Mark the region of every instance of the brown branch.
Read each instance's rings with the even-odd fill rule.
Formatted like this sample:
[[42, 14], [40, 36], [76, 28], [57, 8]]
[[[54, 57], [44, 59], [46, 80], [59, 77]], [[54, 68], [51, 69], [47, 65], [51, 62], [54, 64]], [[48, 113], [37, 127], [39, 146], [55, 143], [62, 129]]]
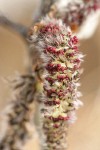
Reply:
[[[14, 30], [20, 34], [25, 40], [25, 42], [27, 38], [27, 34], [29, 27], [27, 27], [21, 24], [17, 23], [14, 22], [5, 16], [1, 14], [0, 15], [0, 24], [1, 26], [5, 26], [10, 28]], [[38, 20], [42, 17], [40, 16], [44, 16], [48, 11], [49, 13], [50, 7], [52, 4], [53, 4], [55, 0], [50, 0], [46, 1], [48, 0], [43, 0], [43, 2], [41, 4], [40, 11], [39, 9], [40, 13], [38, 17], [37, 15], [37, 17], [34, 21], [34, 17], [32, 21], [34, 22], [33, 23], [37, 22], [37, 20]]]
[[[30, 136], [30, 132], [28, 128], [28, 125], [30, 125], [30, 122], [33, 122], [33, 117], [34, 109], [33, 104], [34, 106], [34, 101], [36, 94], [36, 80], [34, 76], [35, 75], [21, 75], [23, 76], [19, 76], [12, 81], [13, 95], [12, 99], [14, 100], [9, 105], [10, 109], [6, 111], [4, 116], [2, 116], [3, 118], [3, 129], [1, 129], [0, 140], [0, 150], [22, 150], [22, 146]], [[3, 131], [3, 136], [2, 134]]]
[[14, 22], [9, 19], [3, 15], [0, 15], [0, 24], [1, 26], [5, 26], [10, 28], [16, 31], [17, 32], [25, 39], [27, 38], [28, 27], [25, 27], [25, 26]]
[[55, 2], [56, 1], [58, 0], [43, 0], [42, 4], [43, 2], [42, 7], [42, 14], [43, 16], [47, 14], [50, 10], [51, 7]]

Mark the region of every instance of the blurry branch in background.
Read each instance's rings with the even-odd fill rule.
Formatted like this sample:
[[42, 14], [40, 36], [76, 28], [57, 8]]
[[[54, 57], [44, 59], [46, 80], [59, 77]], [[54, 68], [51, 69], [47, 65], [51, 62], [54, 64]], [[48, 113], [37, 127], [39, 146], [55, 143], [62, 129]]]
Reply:
[[7, 27], [8, 29], [8, 27], [14, 30], [20, 34], [25, 40], [27, 36], [28, 27], [25, 27], [25, 26], [14, 22], [9, 19], [5, 16], [1, 14], [0, 15], [0, 25], [3, 26]]
[[42, 16], [47, 15], [45, 14], [49, 12], [51, 7], [55, 2], [59, 2], [59, 0], [42, 0], [42, 9], [41, 10]]
[[[27, 43], [27, 39], [26, 41], [27, 37], [27, 34], [29, 27], [27, 27], [24, 25], [17, 23], [14, 22], [5, 16], [0, 12], [0, 26], [4, 26], [8, 28], [8, 27], [14, 30], [20, 34], [25, 40]], [[51, 6], [54, 2], [56, 0], [50, 0], [46, 1], [48, 0], [43, 0], [43, 2], [41, 4], [40, 11], [39, 9], [40, 13], [37, 17], [37, 18], [34, 19], [33, 17], [32, 23], [34, 23], [38, 20], [48, 12]]]
[[36, 94], [36, 81], [34, 75], [20, 75], [15, 78], [15, 79], [11, 81], [13, 90], [13, 94], [12, 99], [13, 99], [9, 105], [8, 103], [8, 109], [3, 112], [5, 112], [2, 117], [2, 121], [3, 125], [0, 134], [0, 150], [22, 150], [23, 144], [25, 144], [25, 141], [29, 139], [33, 134], [34, 136], [34, 132], [31, 131], [31, 133], [29, 130], [32, 122], [32, 126], [34, 126], [33, 123], [34, 106], [34, 102]]
[[[14, 31], [18, 32], [28, 45], [28, 42], [29, 44], [27, 37], [28, 39], [28, 31], [30, 27], [27, 27], [21, 24], [17, 23], [14, 22], [2, 14], [2, 12], [0, 12], [0, 26], [2, 26], [13, 29]], [[55, 1], [60, 1], [58, 0], [42, 0], [40, 10], [37, 11], [41, 12], [34, 18], [33, 17], [32, 24], [33, 24], [37, 22], [39, 20], [50, 11], [51, 6], [53, 5]], [[30, 73], [37, 64], [37, 60], [40, 61], [36, 58], [38, 58], [38, 53], [35, 47], [33, 48], [28, 47], [28, 52], [30, 60], [29, 59], [30, 63], [29, 61], [30, 64], [28, 68], [28, 70]]]

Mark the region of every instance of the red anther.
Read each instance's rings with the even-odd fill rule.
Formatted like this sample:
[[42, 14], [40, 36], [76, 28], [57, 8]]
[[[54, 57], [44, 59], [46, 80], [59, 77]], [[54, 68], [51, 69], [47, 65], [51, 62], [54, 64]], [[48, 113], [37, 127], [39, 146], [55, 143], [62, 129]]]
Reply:
[[54, 65], [55, 64], [49, 63], [48, 66], [53, 67]]
[[56, 118], [52, 117], [52, 120], [55, 122], [59, 121], [59, 118]]
[[59, 50], [59, 54], [64, 55], [64, 50]]
[[52, 127], [57, 128], [60, 126], [58, 124], [53, 124], [55, 125]]
[[57, 100], [53, 101], [54, 106], [55, 105], [60, 104], [60, 101], [55, 101]]
[[53, 121], [55, 122], [59, 121], [59, 118], [55, 118], [51, 116], [48, 117], [48, 118]]
[[47, 30], [49, 32], [51, 32], [51, 28], [48, 27]]
[[58, 71], [62, 71], [62, 72], [67, 68], [65, 67], [64, 67], [59, 64], [57, 64], [57, 67]]
[[46, 32], [53, 34], [59, 31], [59, 27], [57, 25], [49, 24], [47, 25], [41, 29], [40, 28], [40, 32], [46, 34], [44, 33], [48, 33]]
[[74, 62], [76, 63], [80, 63], [80, 60], [79, 59], [75, 59]]
[[63, 92], [59, 92], [58, 95], [59, 97], [64, 96], [64, 93]]
[[47, 96], [50, 97], [51, 97], [51, 96], [53, 93], [56, 94], [56, 91], [53, 89], [48, 90], [44, 89], [47, 91]]
[[49, 47], [49, 45], [46, 49], [46, 51], [48, 51], [50, 53], [55, 53], [56, 52], [56, 48], [54, 47]]
[[78, 47], [76, 46], [71, 47], [76, 51], [78, 50]]
[[73, 44], [77, 44], [78, 43], [78, 39], [75, 35], [72, 39], [71, 37], [71, 41]]
[[65, 76], [63, 75], [58, 75], [57, 78], [60, 82], [61, 81], [65, 79]]
[[53, 105], [61, 104], [60, 103], [60, 101], [56, 101], [52, 100], [54, 101], [45, 101], [44, 104], [52, 106]]
[[64, 50], [60, 50], [55, 53], [58, 55], [64, 55]]
[[63, 72], [66, 68], [65, 67], [61, 67], [60, 70]]
[[46, 69], [50, 71], [53, 71], [54, 67], [53, 69], [54, 65], [55, 64], [50, 63], [48, 65], [47, 63]]
[[66, 56], [72, 57], [76, 54], [73, 53], [71, 53]]
[[48, 65], [47, 63], [46, 69], [51, 72], [52, 70], [52, 72], [55, 71], [62, 71], [62, 72], [67, 68], [60, 65], [62, 64], [53, 65], [55, 64], [50, 63]]
[[57, 64], [57, 67], [60, 68], [61, 68], [61, 64]]
[[67, 117], [59, 116], [59, 120], [67, 120], [69, 118], [66, 116]]
[[65, 79], [68, 80], [69, 80], [69, 77], [66, 75]]
[[50, 83], [52, 84], [54, 81], [52, 78], [48, 77], [44, 78]]
[[[61, 120], [64, 120], [65, 121], [69, 119], [69, 117], [68, 116], [64, 117], [60, 115], [56, 118], [55, 118], [51, 116], [48, 117], [49, 119], [55, 122], [57, 122]], [[56, 123], [54, 126], [54, 127], [58, 128], [59, 127]]]
[[100, 6], [99, 6], [96, 4], [94, 4], [92, 8], [93, 8], [94, 12], [95, 11], [99, 8], [100, 8]]
[[62, 68], [60, 64], [55, 65], [51, 63], [49, 63], [48, 65], [47, 63], [46, 69], [51, 72], [56, 71], [64, 71], [65, 69], [63, 66]]

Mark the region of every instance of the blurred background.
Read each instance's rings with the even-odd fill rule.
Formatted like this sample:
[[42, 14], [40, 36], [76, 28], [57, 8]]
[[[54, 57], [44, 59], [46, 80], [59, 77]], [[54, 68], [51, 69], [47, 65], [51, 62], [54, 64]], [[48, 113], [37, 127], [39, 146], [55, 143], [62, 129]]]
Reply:
[[[82, 100], [84, 104], [85, 105], [81, 108], [80, 108], [77, 114], [78, 115], [78, 119], [75, 124], [71, 125], [69, 132], [69, 136], [68, 140], [69, 146], [69, 150], [100, 150], [100, 17], [98, 17], [98, 23], [95, 31], [92, 36], [87, 39], [81, 40], [81, 44], [80, 48], [83, 53], [86, 54], [84, 63], [83, 64], [84, 72], [81, 78], [81, 84], [82, 82], [81, 90], [83, 94]], [[0, 112], [2, 112], [7, 105], [10, 100], [10, 93], [9, 86], [3, 82], [2, 78], [5, 77], [14, 76], [16, 72], [22, 73], [26, 72], [27, 60], [28, 60], [27, 51], [27, 46], [24, 41], [20, 36], [20, 35], [11, 29], [0, 26]], [[41, 2], [40, 0], [34, 1], [36, 0], [13, 0], [15, 1], [9, 0], [0, 0], [0, 13], [1, 13], [17, 23], [20, 23], [25, 25], [26, 26], [30, 26], [32, 22], [32, 18], [39, 7]], [[37, 138], [35, 138], [25, 145], [25, 150], [29, 150], [33, 148], [32, 147], [36, 150], [38, 150], [38, 147]], [[92, 30], [92, 26], [90, 23], [90, 27]]]

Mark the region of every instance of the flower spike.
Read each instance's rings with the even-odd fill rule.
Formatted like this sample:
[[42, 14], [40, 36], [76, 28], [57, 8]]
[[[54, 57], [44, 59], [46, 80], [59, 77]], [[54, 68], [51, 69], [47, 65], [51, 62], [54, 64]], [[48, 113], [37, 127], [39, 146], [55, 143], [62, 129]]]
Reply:
[[69, 123], [71, 123], [76, 119], [75, 115], [75, 111], [82, 103], [79, 99], [80, 93], [78, 92], [78, 88], [79, 84], [77, 82], [79, 81], [80, 77], [80, 67], [82, 60], [83, 56], [81, 52], [79, 52], [78, 45], [78, 40], [76, 36], [71, 33], [70, 29], [63, 24], [61, 20], [51, 19], [48, 17], [46, 17], [38, 24], [33, 28], [33, 34], [31, 34], [31, 37], [32, 43], [35, 43], [42, 59], [44, 69], [42, 77], [43, 81], [43, 93], [42, 100], [44, 104], [43, 107], [43, 119], [42, 117], [43, 123], [43, 127], [42, 125], [43, 130], [44, 138], [42, 142], [44, 141], [44, 144], [42, 146], [43, 150], [65, 150], [67, 146], [66, 142], [66, 138], [67, 130]]

